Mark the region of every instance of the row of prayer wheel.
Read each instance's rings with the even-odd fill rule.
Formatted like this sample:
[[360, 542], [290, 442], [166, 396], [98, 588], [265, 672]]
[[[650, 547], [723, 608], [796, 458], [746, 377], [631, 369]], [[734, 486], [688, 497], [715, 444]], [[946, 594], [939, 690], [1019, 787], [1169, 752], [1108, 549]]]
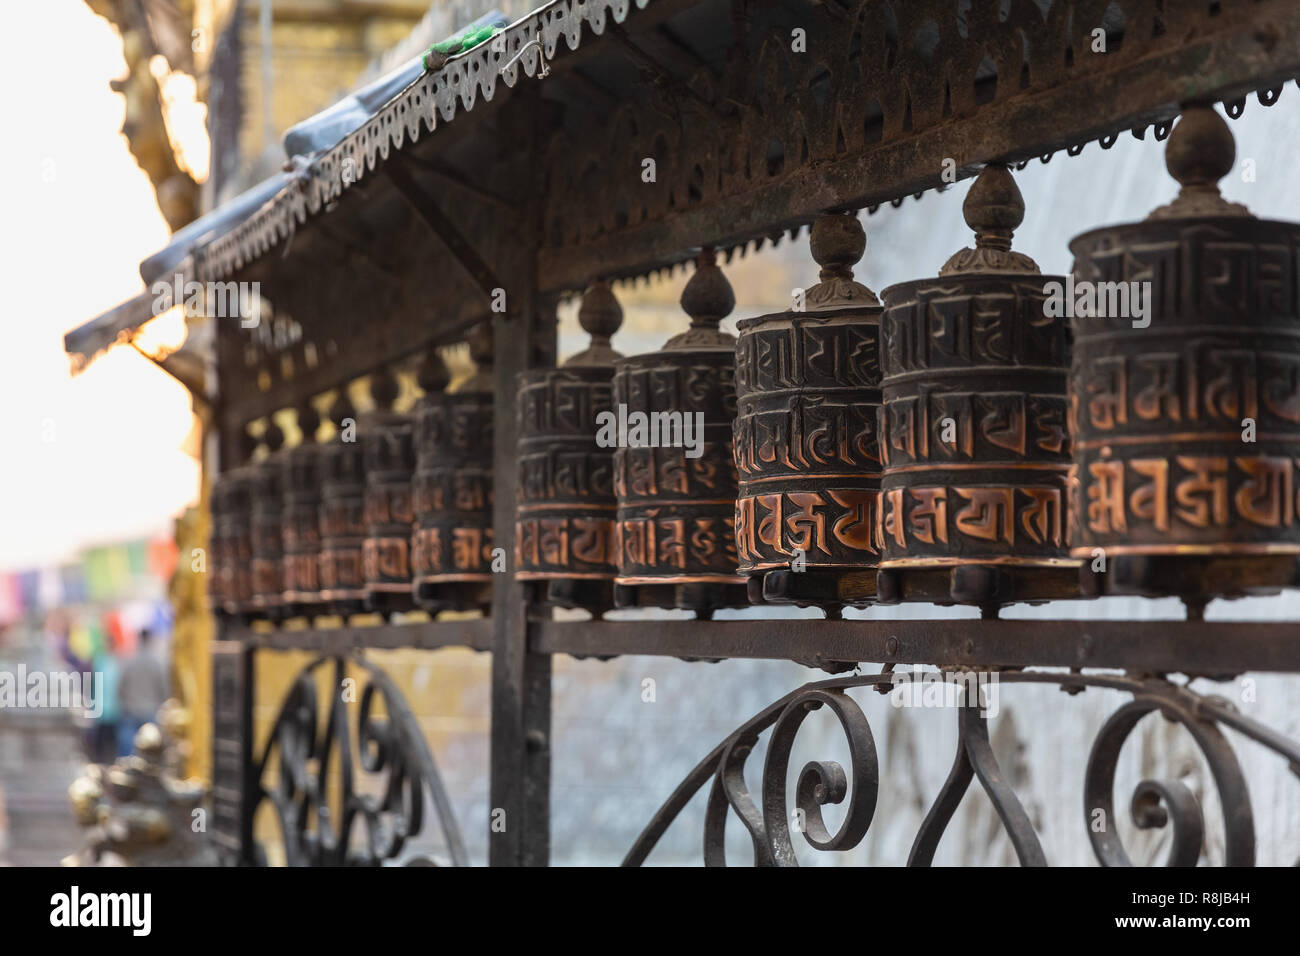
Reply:
[[392, 411], [399, 385], [388, 369], [373, 374], [369, 384], [375, 410], [359, 416], [342, 388], [329, 412], [338, 433], [327, 444], [314, 441], [322, 419], [308, 403], [296, 412], [303, 443], [283, 449], [283, 431], [270, 419], [260, 439], [267, 453], [260, 461], [223, 472], [211, 494], [210, 601], [218, 612], [238, 619], [278, 619], [315, 614], [398, 613], [413, 610], [486, 610], [491, 599], [493, 417], [490, 333], [482, 326], [468, 337], [475, 374], [448, 392], [449, 375], [436, 350], [429, 351], [417, 374], [423, 394], [410, 414]]
[[[989, 165], [974, 182], [962, 209], [976, 242], [952, 256], [935, 277], [891, 285], [878, 296], [852, 277], [866, 240], [855, 215], [824, 214], [809, 233], [821, 277], [790, 310], [743, 320], [735, 337], [719, 330], [735, 299], [711, 249], [703, 250], [680, 301], [692, 324], [654, 353], [624, 359], [609, 346], [622, 312], [605, 282], [588, 289], [578, 315], [592, 345], [559, 368], [523, 373], [518, 388], [517, 522], [512, 570], [542, 601], [573, 607], [680, 607], [706, 615], [718, 608], [764, 602], [822, 606], [830, 615], [847, 605], [917, 601], [975, 605], [990, 613], [1010, 603], [1110, 594], [1176, 595], [1198, 612], [1207, 600], [1300, 586], [1300, 456], [1300, 225], [1260, 220], [1221, 197], [1217, 183], [1234, 165], [1232, 134], [1211, 107], [1188, 108], [1168, 139], [1166, 161], [1181, 193], [1142, 222], [1093, 230], [1072, 240], [1073, 275], [1044, 276], [1031, 258], [1010, 247], [1025, 206], [1008, 169]], [[491, 441], [490, 345], [479, 344], [471, 387], [449, 396], [430, 375], [416, 420], [387, 412], [361, 424], [361, 453], [304, 445], [228, 474], [213, 495], [215, 587], [232, 613], [264, 600], [293, 611], [316, 602], [332, 608], [483, 607], [491, 578]], [[282, 526], [258, 509], [280, 494]]]

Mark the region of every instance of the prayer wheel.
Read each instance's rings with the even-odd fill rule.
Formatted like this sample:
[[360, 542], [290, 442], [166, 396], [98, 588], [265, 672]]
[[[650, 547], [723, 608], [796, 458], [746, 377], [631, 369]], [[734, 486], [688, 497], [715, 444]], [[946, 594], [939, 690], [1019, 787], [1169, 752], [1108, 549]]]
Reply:
[[1166, 168], [1182, 187], [1176, 199], [1139, 222], [1096, 229], [1073, 239], [1074, 273], [1062, 299], [1072, 318], [1075, 340], [1071, 395], [1075, 469], [1072, 473], [1072, 554], [1083, 561], [1084, 587], [1092, 592], [1180, 596], [1194, 616], [1212, 597], [1267, 592], [1296, 584], [1300, 529], [1296, 497], [1300, 442], [1300, 266], [1300, 224], [1257, 219], [1244, 206], [1224, 200], [1216, 184], [1234, 168], [1235, 146], [1226, 122], [1209, 106], [1188, 107], [1166, 142]]
[[273, 621], [279, 617], [283, 606], [282, 559], [282, 487], [284, 464], [280, 450], [284, 441], [283, 432], [273, 419], [268, 418], [261, 440], [267, 454], [261, 461], [251, 466], [252, 474], [250, 485], [251, 509], [251, 598], [255, 615]]
[[[210, 494], [211, 532], [209, 543], [209, 599], [214, 612], [226, 618], [243, 619], [253, 610], [251, 568], [251, 490], [253, 471], [249, 465], [243, 464], [220, 473], [214, 483]], [[244, 460], [251, 456], [253, 440], [245, 433], [240, 436]]]
[[[370, 390], [376, 408], [364, 417], [361, 436], [365, 471], [364, 500], [365, 539], [363, 545], [363, 576], [367, 608], [386, 615], [413, 610], [410, 550], [412, 524], [414, 519], [412, 485], [415, 467], [414, 416], [391, 410], [399, 392], [398, 382], [388, 369], [381, 369], [371, 375]], [[430, 359], [421, 370], [420, 382], [427, 392], [440, 392], [448, 382], [447, 371], [436, 351], [430, 350]]]
[[817, 219], [810, 232], [811, 252], [821, 267], [819, 282], [797, 298], [795, 309], [741, 320], [736, 348], [737, 415], [734, 426], [734, 443], [739, 482], [735, 522], [739, 570], [751, 577], [751, 599], [823, 605], [832, 614], [845, 604], [863, 604], [875, 597], [878, 547], [876, 521], [880, 482], [877, 418], [881, 402], [879, 354], [881, 305], [874, 292], [852, 278], [852, 270], [865, 251], [865, 233], [855, 214], [829, 214]]
[[681, 296], [682, 309], [691, 317], [691, 328], [670, 339], [660, 351], [618, 360], [614, 380], [614, 416], [597, 440], [617, 446], [614, 456], [615, 491], [618, 502], [616, 540], [618, 559], [615, 600], [618, 607], [646, 606], [687, 608], [707, 615], [718, 607], [747, 606], [746, 578], [738, 573], [735, 534], [736, 469], [732, 446], [732, 424], [735, 417], [735, 337], [719, 330], [719, 323], [734, 309], [734, 293], [715, 261], [714, 250], [705, 247]]
[[364, 454], [358, 431], [357, 412], [348, 395], [346, 386], [341, 386], [328, 414], [337, 431], [333, 439], [320, 448], [321, 490], [319, 517], [320, 523], [320, 596], [330, 612], [346, 616], [364, 611], [366, 594], [361, 557], [367, 529], [364, 518], [365, 488]]
[[607, 282], [596, 282], [586, 291], [579, 312], [579, 323], [591, 337], [590, 346], [557, 368], [526, 371], [518, 377], [518, 494], [515, 567], [517, 580], [546, 582], [545, 601], [560, 606], [601, 610], [613, 607], [613, 582], [617, 572], [615, 529], [618, 504], [613, 485], [614, 447], [598, 440], [602, 422], [614, 415], [612, 398], [614, 362], [622, 356], [610, 347], [610, 338], [621, 324], [622, 310]]
[[883, 290], [881, 448], [883, 464], [880, 516], [881, 557], [877, 591], [882, 602], [914, 600], [978, 605], [990, 615], [1007, 603], [1078, 596], [1077, 563], [1067, 552], [1067, 474], [1071, 463], [1067, 421], [1067, 374], [1070, 352], [1068, 319], [1050, 312], [1045, 287], [1064, 278], [1041, 275], [1032, 258], [1011, 250], [1012, 231], [1023, 221], [1024, 202], [1007, 168], [991, 164], [975, 180], [962, 206], [966, 222], [975, 232], [976, 244], [951, 256], [936, 278], [900, 283]]
[[323, 612], [320, 578], [320, 518], [322, 466], [320, 445], [315, 442], [321, 420], [319, 414], [309, 401], [297, 409], [297, 423], [302, 435], [301, 443], [283, 452], [282, 488], [282, 567], [283, 609], [286, 617], [315, 615]]
[[416, 422], [416, 471], [413, 485], [415, 525], [412, 540], [413, 583], [416, 603], [427, 611], [484, 609], [490, 608], [493, 553], [492, 482], [493, 457], [493, 345], [490, 327], [483, 323], [467, 337], [476, 372], [456, 388], [445, 393], [426, 394], [420, 402]]

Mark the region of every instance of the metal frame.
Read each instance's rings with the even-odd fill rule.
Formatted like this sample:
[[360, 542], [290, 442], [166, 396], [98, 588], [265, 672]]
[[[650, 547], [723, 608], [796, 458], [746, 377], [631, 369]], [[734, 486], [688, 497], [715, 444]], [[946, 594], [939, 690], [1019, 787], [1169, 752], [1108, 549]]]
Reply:
[[[452, 89], [441, 75], [427, 77], [309, 170], [303, 188], [197, 254], [202, 276], [261, 278], [290, 315], [314, 315], [325, 305], [346, 310], [356, 329], [335, 329], [337, 355], [261, 388], [256, 379], [282, 358], [269, 350], [251, 356], [237, 328], [219, 328], [222, 456], [235, 461], [238, 434], [248, 422], [438, 342], [452, 342], [481, 314], [484, 283], [508, 281], [508, 311], [493, 317], [496, 339], [495, 541], [511, 550], [515, 516], [515, 383], [518, 372], [555, 363], [555, 300], [597, 278], [634, 278], [681, 263], [702, 243], [738, 252], [798, 228], [824, 209], [858, 209], [941, 186], [942, 158], [954, 156], [962, 176], [991, 160], [1023, 162], [1098, 139], [1105, 149], [1123, 129], [1163, 136], [1182, 101], [1225, 100], [1234, 114], [1249, 91], [1271, 106], [1281, 85], [1300, 71], [1300, 9], [1279, 0], [1216, 4], [1127, 0], [1124, 47], [1112, 63], [1071, 70], [1053, 64], [1107, 8], [1106, 2], [1059, 0], [1047, 19], [1033, 2], [1015, 2], [1009, 25], [983, 20], [1002, 79], [991, 92], [979, 64], [952, 46], [960, 31], [953, 2], [908, 4], [900, 60], [888, 77], [835, 74], [854, 60], [845, 28], [884, 15], [882, 2], [791, 4], [807, 16], [810, 32], [835, 44], [829, 111], [806, 104], [808, 117], [837, 117], [836, 104], [864, 109], [871, 93], [912, 85], [918, 96], [883, 103], [880, 137], [837, 154], [834, 133], [806, 128], [812, 158], [801, 162], [791, 144], [783, 171], [740, 183], [735, 166], [792, 131], [760, 101], [736, 101], [781, 73], [751, 31], [758, 4], [588, 2], [588, 28], [600, 35], [612, 15], [617, 43], [597, 43], [549, 7], [511, 35], [505, 58], [537, 38], [563, 90], [609, 104], [622, 98], [589, 79], [602, 51], [624, 49], [648, 83], [642, 109], [655, 118], [637, 128], [616, 156], [648, 155], [658, 131], [673, 126], [677, 152], [708, 157], [709, 174], [696, 201], [655, 209], [621, 224], [606, 205], [619, 191], [606, 167], [584, 186], [584, 157], [604, 152], [627, 110], [597, 115], [590, 126], [553, 136], [545, 86], [512, 72], [513, 95], [440, 133], [451, 154], [471, 141], [481, 117], [503, 159], [481, 170], [439, 159], [436, 182], [473, 183], [471, 208], [454, 227], [431, 190], [415, 142], [423, 112], [429, 129], [475, 99]], [[1157, 709], [1210, 740], [1218, 723], [1242, 729], [1249, 721], [1165, 679], [1170, 673], [1223, 679], [1247, 671], [1300, 672], [1300, 622], [930, 620], [552, 621], [527, 586], [498, 574], [489, 618], [477, 621], [261, 632], [223, 621], [219, 673], [241, 704], [221, 712], [216, 745], [229, 769], [232, 745], [241, 752], [244, 780], [217, 780], [218, 796], [244, 795], [239, 821], [218, 815], [218, 841], [245, 863], [255, 861], [250, 810], [261, 796], [251, 752], [252, 654], [306, 648], [337, 658], [373, 648], [466, 646], [492, 652], [491, 807], [504, 812], [505, 828], [489, 827], [491, 865], [546, 865], [550, 855], [551, 655], [657, 654], [691, 659], [784, 658], [837, 673], [868, 661], [886, 665], [882, 673], [811, 684], [764, 711], [706, 757], [630, 851], [628, 863], [641, 861], [686, 797], [713, 775], [705, 859], [717, 863], [722, 821], [733, 808], [753, 835], [757, 862], [790, 863], [794, 853], [783, 821], [785, 767], [770, 757], [761, 812], [734, 784], [736, 745], [775, 725], [786, 753], [797, 722], [791, 707], [831, 706], [860, 756], [870, 737], [844, 690], [888, 683], [894, 664], [920, 663], [998, 671], [1009, 681], [1109, 687], [1135, 696], [1102, 731], [1089, 773], [1090, 798], [1109, 800], [1105, 768], [1139, 711]], [[975, 775], [989, 792], [1024, 862], [1041, 862], [1041, 851], [987, 754], [987, 729], [969, 706], [960, 709], [962, 752], [913, 850], [913, 862], [926, 862], [961, 793]], [[656, 31], [695, 8], [729, 11], [743, 38], [719, 62], [686, 43], [669, 59]], [[1172, 787], [1145, 783], [1133, 806], [1140, 826], [1173, 820], [1176, 863], [1196, 860], [1199, 811]], [[808, 810], [843, 798], [848, 778], [870, 791], [873, 755], [851, 774], [828, 764], [800, 783], [800, 806]], [[910, 52], [929, 14], [955, 59], [936, 73], [963, 79], [950, 104], [933, 98], [932, 66]], [[1029, 89], [1017, 89], [1007, 68], [1020, 64], [1020, 25], [1048, 46], [1029, 51], [1036, 71]], [[830, 849], [849, 847], [865, 833], [871, 813], [860, 810], [840, 836], [806, 833]], [[364, 203], [336, 173], [350, 157], [363, 173], [387, 166], [388, 177], [363, 178]], [[1214, 769], [1226, 799], [1241, 793], [1229, 759], [1212, 739]], [[1231, 863], [1253, 860], [1253, 835], [1230, 819]], [[360, 242], [358, 275], [334, 275], [345, 233]], [[428, 322], [427, 272], [449, 283], [439, 322]], [[1252, 725], [1245, 732], [1296, 763], [1296, 747]], [[789, 81], [802, 97], [818, 79], [811, 60]], [[292, 255], [263, 258], [302, 227]], [[532, 78], [548, 64], [528, 55], [516, 67]], [[1123, 848], [1097, 846], [1101, 862], [1125, 862]], [[567, 209], [584, 188], [596, 199], [594, 210]], [[347, 229], [311, 227], [326, 212]], [[1127, 677], [1083, 673], [1083, 668], [1121, 668]], [[689, 195], [691, 170], [670, 170]], [[389, 152], [411, 149], [413, 162], [395, 163]], [[1069, 668], [1065, 674], [1025, 671], [1034, 667]]]

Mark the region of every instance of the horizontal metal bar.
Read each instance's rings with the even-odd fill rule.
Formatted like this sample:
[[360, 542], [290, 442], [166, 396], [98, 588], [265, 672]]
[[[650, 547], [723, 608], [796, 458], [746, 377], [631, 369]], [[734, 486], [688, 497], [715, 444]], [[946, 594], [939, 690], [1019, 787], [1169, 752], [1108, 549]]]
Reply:
[[1140, 673], [1173, 673], [1219, 677], [1247, 672], [1300, 672], [1300, 622], [1131, 621], [1111, 620], [866, 620], [770, 619], [734, 621], [687, 620], [542, 622], [533, 650], [578, 656], [651, 655], [711, 660], [733, 658], [792, 660], [814, 666], [862, 662], [1000, 668], [1039, 666], [1118, 668]]
[[981, 107], [978, 111], [826, 163], [801, 166], [750, 189], [685, 208], [666, 219], [658, 219], [593, 238], [581, 246], [543, 247], [537, 253], [544, 294], [583, 288], [594, 278], [636, 276], [683, 260], [691, 248], [708, 245], [724, 248], [812, 221], [818, 213], [831, 208], [862, 208], [942, 186], [946, 162], [955, 160], [960, 178], [975, 173], [987, 161], [1017, 162], [1089, 142], [1111, 133], [1174, 119], [1182, 102], [1225, 101], [1285, 83], [1300, 70], [1300, 6], [1276, 3], [1259, 8], [1255, 18], [1208, 35], [1190, 36], [1177, 47], [1039, 91], [1030, 91]]
[[358, 649], [433, 649], [459, 646], [487, 652], [492, 648], [491, 619], [484, 617], [464, 620], [437, 621], [328, 628], [277, 628], [268, 632], [246, 627], [232, 628], [224, 634], [228, 640], [237, 640], [260, 650], [303, 650], [326, 654], [345, 654]]

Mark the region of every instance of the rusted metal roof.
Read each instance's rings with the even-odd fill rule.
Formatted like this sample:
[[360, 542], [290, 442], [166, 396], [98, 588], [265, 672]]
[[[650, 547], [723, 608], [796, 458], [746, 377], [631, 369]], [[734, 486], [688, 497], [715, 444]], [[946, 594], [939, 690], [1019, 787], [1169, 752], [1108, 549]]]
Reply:
[[[556, 0], [511, 26], [502, 14], [493, 11], [467, 25], [456, 36], [479, 32], [486, 28], [504, 28], [503, 40], [449, 56], [441, 67], [430, 73], [424, 56], [409, 61], [286, 131], [286, 171], [272, 176], [176, 232], [166, 246], [140, 263], [140, 274], [147, 286], [179, 273], [183, 280], [215, 280], [293, 233], [294, 228], [374, 167], [379, 129], [396, 134], [396, 145], [419, 138], [421, 120], [430, 131], [456, 114], [458, 98], [464, 111], [470, 110], [479, 96], [490, 101], [496, 85], [497, 65], [540, 34], [548, 37], [548, 56], [553, 55], [559, 36], [569, 34], [555, 27], [544, 31], [539, 24], [561, 24], [576, 18], [570, 7], [601, 6], [576, 0]], [[116, 343], [128, 341], [135, 330], [154, 316], [152, 293], [145, 292], [129, 299], [66, 334], [65, 345], [77, 373], [99, 354]], [[506, 72], [507, 85], [516, 83], [520, 67], [531, 76], [539, 66], [535, 47]], [[204, 255], [206, 248], [237, 232], [241, 242], [221, 246], [241, 250], [227, 257]], [[612, 3], [614, 19], [622, 21], [629, 4]], [[409, 114], [414, 126], [395, 123]], [[423, 101], [430, 105], [426, 112], [414, 108]], [[378, 155], [387, 157], [389, 138]], [[594, 19], [604, 26], [604, 13]], [[568, 44], [576, 49], [576, 35]]]

